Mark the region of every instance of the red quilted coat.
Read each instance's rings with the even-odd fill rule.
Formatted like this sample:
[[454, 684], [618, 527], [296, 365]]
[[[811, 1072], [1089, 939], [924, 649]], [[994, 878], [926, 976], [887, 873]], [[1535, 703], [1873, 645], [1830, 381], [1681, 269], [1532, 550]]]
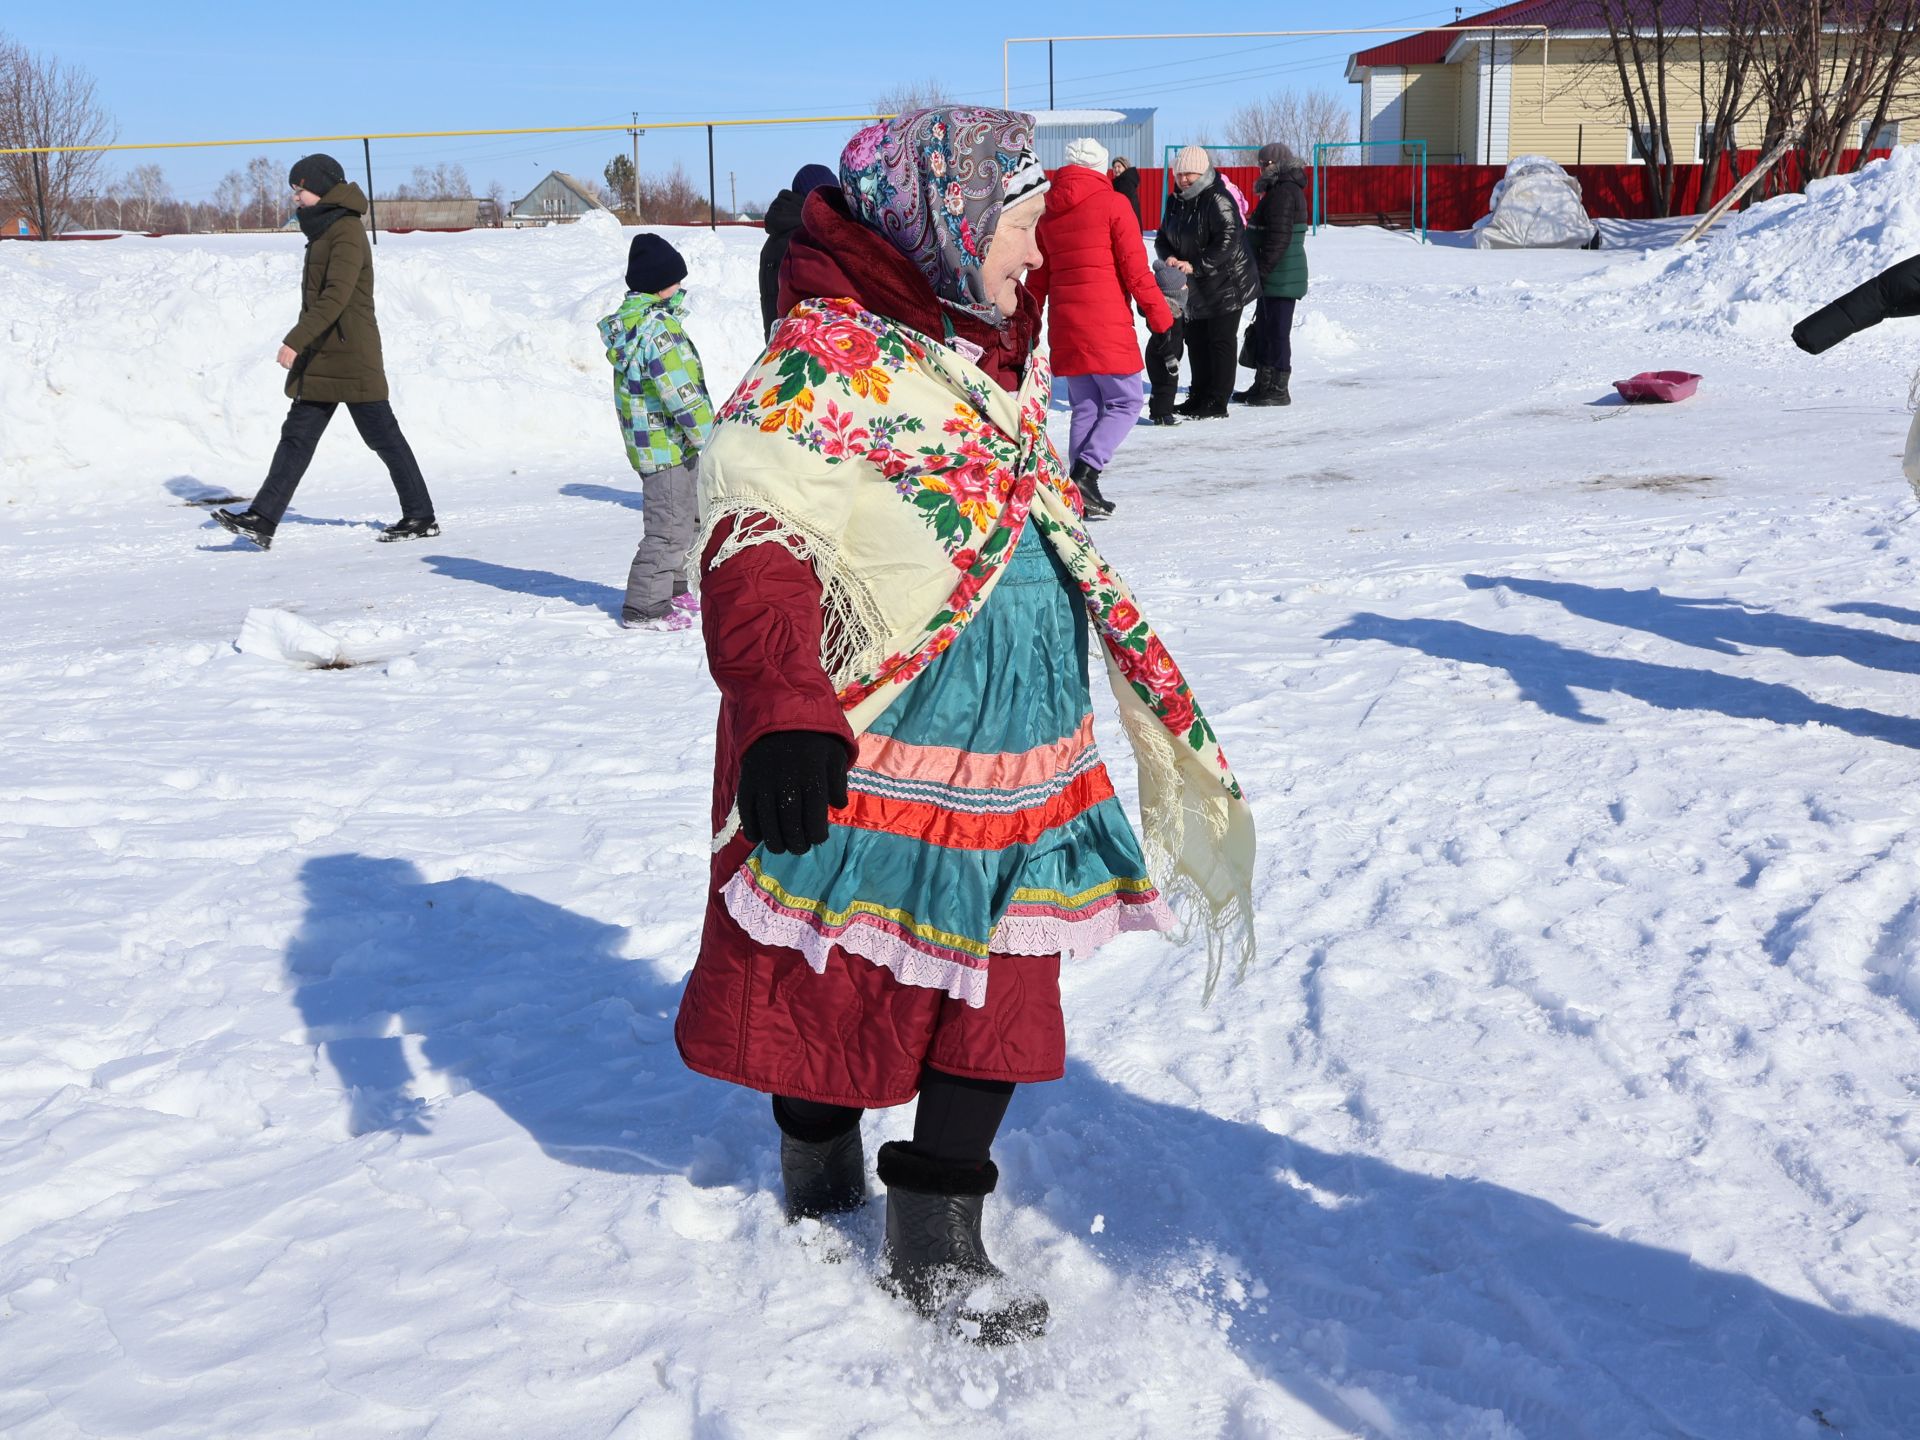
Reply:
[[1037, 235], [1045, 263], [1026, 280], [1029, 291], [1043, 304], [1051, 303], [1049, 332], [1054, 373], [1059, 376], [1138, 374], [1143, 368], [1129, 296], [1136, 302], [1154, 334], [1170, 329], [1174, 319], [1151, 273], [1136, 214], [1105, 174], [1083, 166], [1067, 166], [1054, 174]]
[[[1050, 1080], [1063, 1074], [1065, 1048], [1056, 958], [990, 959], [986, 1005], [976, 1010], [933, 989], [901, 985], [885, 967], [837, 951], [820, 975], [796, 951], [756, 942], [735, 923], [719, 893], [753, 848], [738, 836], [713, 858], [701, 951], [682, 998], [675, 1034], [684, 1062], [699, 1072], [771, 1093], [843, 1105], [875, 1108], [905, 1103], [918, 1091], [922, 1064], [963, 1076], [1019, 1082]], [[720, 534], [703, 557], [702, 618], [711, 672], [721, 695], [712, 816], [716, 832], [732, 808], [742, 755], [760, 736], [785, 729], [838, 735], [854, 753], [853, 736], [820, 661], [821, 589], [814, 571], [779, 544], [752, 546], [711, 571], [703, 566], [726, 536]], [[779, 311], [808, 299], [852, 297], [868, 309], [936, 337], [943, 335], [942, 307], [918, 270], [885, 241], [850, 217], [837, 188], [810, 194], [780, 275]], [[1038, 306], [1024, 297], [1019, 312], [1002, 331], [966, 315], [948, 311], [957, 333], [983, 348], [980, 367], [1010, 390], [1017, 388], [1038, 327]], [[943, 417], [929, 417], [935, 434]]]

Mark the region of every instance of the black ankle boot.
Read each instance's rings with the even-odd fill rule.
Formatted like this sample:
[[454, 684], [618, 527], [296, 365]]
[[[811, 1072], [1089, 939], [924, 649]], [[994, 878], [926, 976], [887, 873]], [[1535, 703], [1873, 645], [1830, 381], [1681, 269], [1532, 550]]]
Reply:
[[1110, 515], [1115, 509], [1114, 504], [1105, 498], [1099, 487], [1100, 472], [1083, 460], [1073, 466], [1069, 477], [1082, 492], [1088, 518], [1095, 519]]
[[1048, 1302], [1007, 1277], [987, 1256], [980, 1231], [985, 1196], [997, 1186], [998, 1170], [989, 1160], [977, 1168], [940, 1161], [903, 1142], [889, 1142], [878, 1151], [878, 1171], [888, 1189], [885, 1252], [889, 1272], [885, 1284], [928, 1320], [945, 1316], [951, 1329], [983, 1345], [998, 1345], [1039, 1337], [1048, 1326]]
[[858, 1120], [837, 1133], [824, 1134], [793, 1122], [775, 1101], [775, 1122], [781, 1126], [781, 1161], [786, 1217], [791, 1222], [859, 1211], [867, 1199], [864, 1152]]
[[1289, 390], [1290, 372], [1273, 369], [1261, 369], [1260, 378], [1247, 404], [1257, 407], [1274, 407], [1290, 405], [1291, 401]]
[[391, 542], [436, 537], [441, 533], [434, 516], [403, 519], [383, 529], [377, 539], [382, 542]]
[[1272, 371], [1268, 367], [1262, 366], [1256, 368], [1254, 381], [1247, 389], [1233, 392], [1231, 399], [1233, 403], [1248, 404], [1255, 404], [1259, 403], [1256, 397], [1267, 388]]
[[249, 508], [243, 511], [216, 510], [212, 513], [215, 521], [230, 532], [253, 543], [263, 550], [270, 549], [276, 526]]

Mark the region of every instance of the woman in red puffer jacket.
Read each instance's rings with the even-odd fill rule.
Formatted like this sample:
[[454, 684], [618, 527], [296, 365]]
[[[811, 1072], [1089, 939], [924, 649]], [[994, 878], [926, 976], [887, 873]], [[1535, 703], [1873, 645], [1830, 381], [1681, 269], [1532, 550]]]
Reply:
[[1055, 174], [1037, 234], [1045, 264], [1027, 278], [1027, 289], [1044, 304], [1051, 302], [1049, 333], [1055, 374], [1067, 378], [1072, 411], [1069, 451], [1071, 475], [1085, 497], [1089, 518], [1111, 513], [1115, 507], [1101, 492], [1100, 477], [1138, 418], [1143, 403], [1142, 364], [1130, 296], [1156, 335], [1170, 329], [1174, 319], [1154, 280], [1134, 211], [1107, 177], [1108, 153], [1096, 140], [1082, 138], [1068, 145], [1068, 165]]

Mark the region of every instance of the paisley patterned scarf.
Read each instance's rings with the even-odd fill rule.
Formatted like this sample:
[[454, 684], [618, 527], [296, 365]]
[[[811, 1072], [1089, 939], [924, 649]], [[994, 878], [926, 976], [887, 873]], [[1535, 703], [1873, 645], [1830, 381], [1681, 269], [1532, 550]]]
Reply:
[[1007, 207], [1046, 191], [1049, 183], [1032, 150], [1033, 117], [1016, 112], [972, 107], [944, 107], [907, 113], [860, 130], [842, 153], [841, 183], [851, 211], [915, 263], [942, 301], [998, 325], [1005, 319], [986, 294], [980, 271], [1001, 215]]

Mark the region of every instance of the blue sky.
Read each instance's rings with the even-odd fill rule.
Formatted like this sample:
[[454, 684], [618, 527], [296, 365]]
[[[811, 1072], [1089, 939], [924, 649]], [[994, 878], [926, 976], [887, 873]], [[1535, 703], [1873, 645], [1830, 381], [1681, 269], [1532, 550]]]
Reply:
[[[1097, 7], [1036, 1], [1003, 7], [998, 20], [961, 6], [892, 4], [650, 3], [628, 7], [336, 0], [326, 6], [15, 1], [0, 20], [15, 40], [88, 69], [125, 142], [627, 122], [632, 110], [655, 122], [863, 112], [891, 84], [938, 75], [958, 98], [1000, 103], [1002, 37], [1013, 34], [1395, 26], [1408, 31], [1453, 20], [1454, 6], [1420, 6], [1416, 0], [1311, 0], [1262, 4], [1223, 0], [1188, 9], [1118, 0]], [[1056, 47], [1055, 78], [1059, 105], [1157, 105], [1159, 140], [1178, 143], [1218, 124], [1238, 104], [1288, 86], [1332, 89], [1358, 109], [1358, 88], [1344, 83], [1344, 56], [1374, 41], [1356, 38], [1072, 44]], [[553, 168], [597, 179], [606, 160], [630, 145], [625, 135], [375, 142], [375, 174], [382, 187], [422, 163], [460, 161], [481, 194], [496, 178], [513, 199]], [[848, 126], [720, 131], [717, 147], [721, 205], [733, 170], [741, 202], [768, 199], [802, 162], [835, 160]], [[289, 164], [306, 146], [126, 154], [122, 167], [157, 160], [181, 195], [205, 196], [225, 171], [264, 151]], [[705, 133], [653, 130], [640, 145], [643, 171], [682, 162], [705, 187]], [[1039, 109], [1047, 100], [1045, 47], [1014, 47], [1014, 104]], [[325, 147], [358, 172], [358, 144]]]

